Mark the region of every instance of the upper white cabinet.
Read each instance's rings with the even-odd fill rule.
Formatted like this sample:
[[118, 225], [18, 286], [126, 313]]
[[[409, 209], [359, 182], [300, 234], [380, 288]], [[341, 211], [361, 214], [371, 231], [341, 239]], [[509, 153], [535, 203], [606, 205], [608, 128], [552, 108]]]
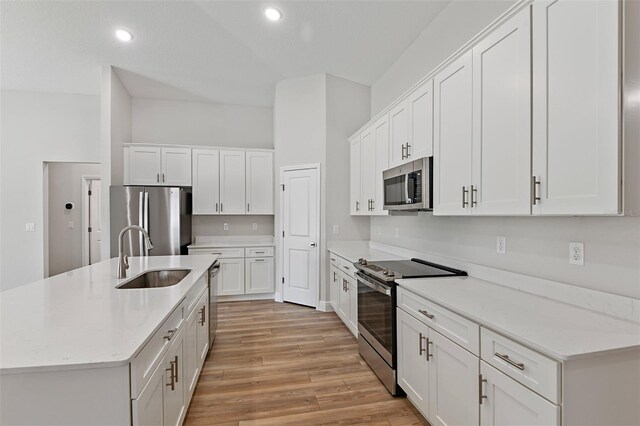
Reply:
[[350, 139], [350, 212], [351, 215], [360, 215], [364, 214], [366, 210], [363, 210], [361, 180], [361, 135], [359, 134]]
[[620, 100], [619, 96], [620, 76], [619, 37], [620, 1], [576, 1], [560, 0], [533, 2], [533, 175], [537, 198], [533, 207], [534, 214], [585, 214], [597, 215], [618, 213], [620, 209]]
[[390, 149], [389, 160], [390, 164], [394, 165], [402, 163], [406, 158], [407, 146], [409, 143], [409, 121], [408, 102], [405, 100], [394, 107], [389, 111], [390, 135]]
[[469, 197], [471, 178], [472, 150], [472, 137], [473, 133], [472, 118], [472, 52], [467, 52], [436, 75], [434, 79], [435, 118], [434, 133], [434, 168], [433, 172], [434, 188], [434, 214], [445, 215], [462, 215], [467, 214], [470, 203]]
[[223, 214], [273, 214], [274, 210], [273, 198], [274, 192], [273, 161], [273, 151], [268, 151], [193, 149], [193, 214], [204, 214], [208, 215]]
[[220, 151], [220, 212], [223, 214], [242, 214], [246, 213], [245, 178], [245, 151]]
[[193, 214], [219, 214], [220, 190], [219, 155], [219, 150], [201, 149], [193, 149], [193, 195], [192, 199], [193, 209]]
[[273, 152], [253, 151], [255, 152], [248, 151], [246, 154], [246, 193], [247, 213], [252, 214], [274, 214], [273, 195], [274, 182], [273, 173]]
[[191, 186], [191, 148], [181, 148], [146, 146], [131, 146], [129, 149], [129, 184], [133, 185], [180, 186]]
[[469, 188], [469, 200], [470, 210], [473, 214], [494, 215], [531, 214], [531, 46], [530, 9], [526, 8], [494, 31], [473, 48], [473, 127], [472, 182]]

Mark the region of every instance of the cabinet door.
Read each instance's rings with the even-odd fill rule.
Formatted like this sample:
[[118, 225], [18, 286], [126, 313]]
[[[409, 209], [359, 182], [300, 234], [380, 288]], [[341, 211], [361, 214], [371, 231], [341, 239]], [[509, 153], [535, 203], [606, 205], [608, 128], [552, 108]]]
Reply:
[[[163, 398], [163, 414], [165, 426], [180, 426], [186, 412], [186, 400], [185, 389], [189, 389], [185, 379], [184, 358], [184, 335], [181, 330], [174, 340], [165, 357], [164, 365], [165, 371], [166, 383], [169, 384], [173, 383], [173, 386], [165, 386]], [[174, 372], [173, 379], [171, 376], [171, 367]]]
[[192, 177], [191, 162], [192, 158], [191, 149], [187, 148], [162, 148], [162, 169], [161, 184], [167, 186], [192, 186]]
[[410, 95], [408, 100], [409, 132], [409, 144], [407, 154], [410, 159], [416, 159], [433, 155], [433, 80], [429, 80]]
[[375, 134], [375, 126], [371, 125], [362, 132], [361, 147], [361, 183], [362, 193], [361, 197], [363, 204], [362, 208], [364, 209], [363, 214], [366, 215], [372, 215], [372, 210], [371, 205], [375, 195], [375, 178], [376, 174], [375, 165], [375, 151], [376, 147]]
[[473, 184], [471, 197], [473, 214], [498, 215], [527, 215], [531, 213], [531, 33], [530, 25], [531, 19], [530, 8], [526, 8], [502, 25], [473, 48], [473, 89], [474, 93], [473, 122]]
[[559, 0], [533, 2], [533, 175], [538, 182], [537, 195], [540, 199], [533, 207], [534, 214], [612, 214], [620, 211], [620, 104], [619, 9], [621, 1], [577, 1]]
[[481, 360], [481, 379], [486, 380], [481, 387], [483, 397], [480, 412], [482, 426], [501, 426], [514, 425], [547, 426], [560, 424], [560, 417], [559, 412], [560, 408], [546, 400], [527, 388], [500, 372]]
[[366, 208], [363, 204], [362, 190], [361, 185], [361, 136], [359, 135], [350, 140], [350, 215], [360, 215], [366, 212]]
[[209, 306], [208, 299], [209, 293], [205, 291], [194, 310], [197, 316], [196, 326], [197, 332], [197, 356], [198, 376], [206, 358], [210, 344], [209, 339]]
[[245, 214], [246, 210], [245, 195], [245, 151], [220, 151], [220, 212], [223, 214]]
[[347, 290], [349, 301], [348, 325], [354, 335], [358, 336], [358, 318], [357, 320], [358, 312], [358, 299], [357, 294], [358, 290], [357, 286], [357, 282], [353, 277], [348, 277], [347, 281], [348, 283]]
[[265, 258], [249, 258], [245, 260], [246, 288], [246, 294], [267, 293], [272, 293], [275, 291], [274, 282], [274, 258], [270, 257]]
[[384, 201], [383, 172], [389, 168], [389, 129], [388, 116], [386, 115], [374, 123], [375, 147], [375, 169], [372, 182], [373, 189], [372, 198], [372, 214], [379, 215], [388, 215], [388, 212], [383, 209]]
[[219, 214], [219, 199], [220, 183], [219, 178], [220, 174], [219, 167], [219, 150], [206, 150], [194, 149], [192, 154], [193, 172], [193, 197], [192, 195], [193, 214], [205, 214], [210, 215], [215, 214]]
[[435, 331], [430, 330], [427, 345], [427, 353], [429, 358], [429, 420], [432, 425], [479, 425], [478, 399], [479, 371], [479, 358], [469, 352]]
[[469, 193], [471, 178], [472, 134], [472, 53], [469, 51], [441, 71], [434, 79], [434, 106], [435, 110], [434, 141], [434, 215], [467, 215], [469, 210]]
[[219, 259], [220, 267], [218, 282], [218, 295], [237, 295], [245, 293], [244, 280], [244, 258], [231, 258], [229, 259]]
[[398, 383], [405, 392], [414, 405], [425, 417], [429, 417], [428, 406], [428, 369], [429, 365], [426, 356], [426, 340], [429, 335], [429, 331], [428, 327], [410, 315], [398, 308], [397, 315], [398, 372]]
[[390, 110], [389, 119], [390, 136], [389, 143], [390, 148], [389, 153], [389, 165], [394, 166], [400, 164], [405, 161], [406, 157], [407, 144], [409, 141], [409, 122], [408, 101], [402, 101], [402, 102]]
[[161, 185], [160, 179], [162, 162], [161, 147], [147, 147], [131, 146], [129, 149], [129, 183], [132, 185]]
[[350, 301], [348, 287], [348, 283], [347, 279], [345, 275], [339, 272], [338, 277], [338, 307], [337, 311], [338, 315], [346, 325], [348, 325], [350, 314]]
[[274, 214], [273, 204], [274, 192], [273, 169], [273, 152], [246, 152], [246, 180], [247, 214]]
[[198, 351], [198, 344], [197, 340], [199, 316], [197, 312], [198, 308], [196, 307], [191, 312], [187, 318], [185, 331], [184, 350], [184, 360], [185, 380], [186, 392], [189, 398], [193, 394], [200, 371], [198, 360], [199, 356]]
[[338, 268], [334, 266], [330, 266], [330, 302], [335, 312], [337, 312], [338, 308], [338, 295], [341, 290], [339, 274]]
[[134, 426], [154, 426], [163, 425], [163, 397], [165, 378], [163, 365], [161, 364], [156, 370], [136, 400], [132, 400], [132, 422]]

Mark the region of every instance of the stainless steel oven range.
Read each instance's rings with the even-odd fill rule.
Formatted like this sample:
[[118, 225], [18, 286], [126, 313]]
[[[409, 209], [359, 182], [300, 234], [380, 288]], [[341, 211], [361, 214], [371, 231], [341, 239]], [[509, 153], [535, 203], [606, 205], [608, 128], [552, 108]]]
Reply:
[[358, 329], [359, 333], [358, 344], [359, 352], [392, 395], [399, 395], [401, 391], [397, 384], [396, 371], [397, 367], [396, 311], [397, 301], [395, 280], [403, 278], [429, 278], [468, 275], [463, 271], [450, 268], [414, 258], [410, 260], [368, 262], [365, 258], [354, 264], [357, 269], [358, 283]]

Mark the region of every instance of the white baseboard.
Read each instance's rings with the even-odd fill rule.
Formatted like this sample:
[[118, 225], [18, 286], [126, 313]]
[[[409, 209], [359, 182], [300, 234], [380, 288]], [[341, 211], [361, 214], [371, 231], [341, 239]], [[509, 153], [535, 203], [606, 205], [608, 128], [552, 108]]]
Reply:
[[318, 306], [316, 309], [322, 312], [332, 312], [334, 311], [333, 307], [329, 301], [319, 301]]
[[218, 302], [239, 301], [263, 300], [274, 300], [275, 293], [270, 293], [266, 294], [254, 294], [236, 295], [218, 296]]

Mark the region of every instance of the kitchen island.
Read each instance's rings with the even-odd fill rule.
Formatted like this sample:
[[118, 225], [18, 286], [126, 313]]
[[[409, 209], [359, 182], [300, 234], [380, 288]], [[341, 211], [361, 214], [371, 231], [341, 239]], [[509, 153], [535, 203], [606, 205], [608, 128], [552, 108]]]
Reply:
[[[130, 268], [125, 279], [116, 279], [117, 259], [112, 259], [9, 290], [0, 293], [0, 424], [89, 424], [120, 425], [149, 423], [181, 424], [208, 348], [208, 271], [217, 258], [213, 255], [200, 256], [166, 256], [129, 258]], [[191, 271], [179, 283], [168, 287], [124, 289], [118, 287], [146, 271], [184, 269]]]

